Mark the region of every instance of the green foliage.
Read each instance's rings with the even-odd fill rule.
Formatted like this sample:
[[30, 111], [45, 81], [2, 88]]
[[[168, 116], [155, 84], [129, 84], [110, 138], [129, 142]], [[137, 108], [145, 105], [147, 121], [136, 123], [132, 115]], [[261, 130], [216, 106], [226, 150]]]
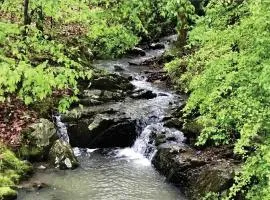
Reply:
[[11, 198], [12, 199], [13, 197], [13, 199], [17, 197], [17, 192], [9, 187], [0, 187], [0, 200], [3, 200]]
[[103, 24], [96, 24], [91, 26], [91, 31], [88, 36], [90, 46], [93, 52], [102, 57], [107, 57], [120, 55], [124, 53], [129, 49], [130, 49], [137, 44], [139, 39], [131, 32], [121, 25], [114, 25], [109, 27], [106, 23], [101, 23]]
[[173, 18], [173, 17], [177, 19], [177, 29], [179, 37], [178, 41], [181, 48], [185, 43], [187, 38], [187, 33], [189, 29], [190, 23], [190, 21], [194, 20], [196, 15], [195, 14], [195, 9], [190, 0], [169, 0], [171, 1], [167, 1], [161, 2], [160, 6], [162, 11], [163, 16], [167, 16], [171, 18]]
[[132, 47], [136, 45], [140, 40], [142, 38], [154, 39], [162, 34], [161, 28], [168, 28], [168, 25], [171, 24], [175, 16], [164, 16], [160, 2], [164, 4], [165, 0], [156, 0], [152, 1], [148, 0], [140, 1], [142, 0], [125, 0], [111, 1], [107, 0], [99, 1], [90, 0], [89, 3], [93, 9], [91, 11], [91, 21], [88, 25], [88, 40], [92, 50], [99, 56], [108, 57], [108, 55], [117, 56], [122, 54]]
[[209, 192], [211, 193], [209, 193], [203, 197], [203, 200], [218, 200], [219, 199], [219, 195], [215, 193]]
[[65, 111], [71, 102], [70, 100], [76, 100], [75, 96], [78, 92], [76, 80], [80, 77], [83, 78], [90, 76], [89, 72], [84, 72], [80, 63], [72, 59], [66, 55], [63, 45], [53, 40], [47, 40], [38, 29], [32, 28], [28, 30], [26, 39], [20, 32], [20, 27], [6, 23], [1, 23], [0, 29], [4, 36], [0, 43], [1, 48], [0, 53], [0, 65], [1, 69], [0, 74], [0, 100], [3, 101], [11, 94], [17, 94], [27, 104], [29, 104], [39, 100], [42, 100], [46, 97], [52, 95], [54, 90], [64, 90], [68, 89], [73, 91], [72, 97], [61, 101], [60, 104], [60, 111]]
[[[269, 135], [270, 129], [269, 122], [270, 112], [269, 107], [270, 103], [269, 99], [270, 91], [269, 72], [270, 58], [269, 54], [270, 48], [269, 24], [270, 18], [270, 14], [269, 10], [270, 2], [266, 1], [253, 1], [249, 0], [245, 1], [229, 1], [222, 0], [218, 1], [210, 1], [206, 11], [206, 16], [198, 19], [196, 26], [189, 34], [189, 47], [193, 53], [167, 65], [168, 71], [174, 75], [178, 73], [177, 77], [178, 83], [183, 84], [187, 91], [191, 93], [190, 97], [185, 108], [186, 116], [196, 112], [200, 114], [197, 119], [204, 128], [198, 140], [197, 145], [202, 145], [209, 141], [217, 145], [235, 143], [235, 153], [241, 155], [244, 161], [243, 168], [235, 179], [235, 184], [230, 190], [230, 194], [226, 199], [233, 199], [237, 194], [242, 193], [248, 199], [269, 199], [270, 183], [269, 175], [270, 169], [269, 145], [270, 141]], [[187, 62], [186, 72], [179, 76], [179, 63]]]

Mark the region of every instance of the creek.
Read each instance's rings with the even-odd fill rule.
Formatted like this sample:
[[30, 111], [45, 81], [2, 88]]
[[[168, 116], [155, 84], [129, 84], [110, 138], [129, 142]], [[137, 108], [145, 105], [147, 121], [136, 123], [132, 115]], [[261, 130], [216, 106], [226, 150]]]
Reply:
[[[74, 148], [74, 151], [80, 163], [80, 167], [74, 170], [69, 170], [63, 171], [56, 169], [37, 170], [37, 171], [30, 181], [33, 182], [37, 181], [48, 184], [48, 187], [37, 191], [20, 190], [18, 200], [119, 200], [184, 200], [185, 198], [177, 187], [166, 182], [165, 178], [156, 171], [151, 164], [151, 159], [155, 154], [156, 148], [152, 140], [152, 133], [156, 131], [166, 133], [166, 137], [173, 138], [170, 143], [180, 143], [184, 141], [184, 137], [182, 133], [176, 129], [164, 127], [163, 120], [170, 112], [172, 109], [181, 105], [183, 101], [182, 97], [176, 94], [161, 81], [151, 82], [147, 81], [147, 75], [150, 66], [137, 64], [149, 60], [159, 57], [170, 47], [170, 43], [175, 37], [161, 39], [161, 44], [165, 44], [165, 49], [147, 50], [145, 56], [127, 57], [115, 60], [103, 60], [95, 62], [95, 68], [104, 69], [110, 72], [118, 71], [117, 73], [124, 77], [133, 77], [131, 83], [139, 90], [151, 91], [156, 97], [149, 99], [141, 99], [127, 98], [123, 101], [115, 102], [111, 102], [95, 107], [108, 107], [111, 109], [123, 112], [126, 116], [136, 120], [138, 136], [132, 147], [122, 148], [93, 149], [79, 148]], [[59, 117], [57, 117], [57, 123], [61, 136], [68, 140], [66, 132], [67, 130], [64, 126]], [[118, 66], [117, 71], [115, 66]]]

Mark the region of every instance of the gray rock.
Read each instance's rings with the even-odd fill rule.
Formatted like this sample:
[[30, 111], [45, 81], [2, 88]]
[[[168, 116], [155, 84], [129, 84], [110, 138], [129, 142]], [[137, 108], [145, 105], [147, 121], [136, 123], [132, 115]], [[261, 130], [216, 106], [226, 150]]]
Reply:
[[164, 126], [168, 127], [169, 128], [175, 128], [180, 129], [182, 128], [184, 123], [183, 120], [176, 118], [173, 118], [169, 119], [164, 122]]
[[209, 192], [214, 192], [221, 193], [230, 187], [232, 184], [234, 173], [237, 168], [233, 161], [224, 159], [216, 160], [209, 161], [206, 157], [200, 155], [194, 150], [186, 145], [179, 145], [163, 144], [159, 146], [158, 151], [154, 157], [152, 162], [156, 169], [166, 176], [167, 180], [171, 182], [180, 186], [188, 197], [193, 200], [200, 199]]
[[155, 145], [158, 146], [164, 143], [166, 143], [166, 135], [162, 134], [158, 134], [155, 139]]
[[49, 153], [49, 160], [50, 164], [57, 168], [65, 170], [66, 169], [74, 169], [79, 166], [77, 159], [74, 154], [73, 151], [72, 147], [67, 143], [61, 140], [57, 140], [52, 147]]
[[111, 91], [103, 90], [94, 89], [90, 90], [84, 90], [80, 98], [79, 103], [85, 106], [89, 106], [100, 105], [107, 102], [114, 101], [119, 101], [123, 99], [126, 95], [126, 92], [125, 92], [121, 90], [115, 90]]
[[62, 121], [68, 123], [73, 124], [78, 122], [79, 121], [90, 120], [98, 114], [109, 114], [111, 115], [119, 113], [119, 110], [114, 110], [116, 109], [111, 108], [111, 104], [103, 104], [98, 106], [93, 106], [87, 107], [85, 106], [81, 107], [77, 107], [72, 109], [66, 113], [62, 115]]
[[40, 170], [45, 170], [47, 167], [43, 165], [41, 165], [36, 168]]
[[168, 96], [168, 94], [164, 93], [158, 93], [158, 96]]
[[157, 61], [158, 63], [159, 58], [151, 56], [150, 57], [146, 57], [142, 58], [134, 59], [128, 62], [130, 64], [128, 65], [141, 66], [147, 66], [155, 64]]
[[134, 99], [152, 99], [157, 97], [157, 94], [152, 92], [153, 91], [140, 89], [139, 90], [135, 90], [131, 95], [130, 97]]
[[159, 49], [164, 49], [165, 47], [166, 46], [162, 43], [153, 43], [149, 45], [149, 48], [154, 50]]
[[142, 49], [138, 47], [135, 47], [129, 51], [130, 54], [134, 56], [145, 56], [146, 54], [146, 52]]
[[121, 65], [116, 64], [115, 66], [114, 64], [114, 70], [118, 72], [123, 71], [124, 71], [124, 67]]
[[19, 150], [19, 153], [21, 157], [26, 158], [32, 161], [40, 161], [44, 160], [48, 157], [49, 151], [54, 142], [58, 139], [56, 129], [53, 123], [46, 119], [40, 119], [39, 121], [31, 125], [21, 133], [21, 144], [22, 144]]
[[85, 148], [98, 148], [121, 147], [127, 147], [132, 145], [137, 137], [136, 124], [136, 120], [134, 120], [118, 114], [98, 114], [92, 117], [80, 119], [76, 122], [69, 124], [68, 131], [71, 145], [73, 146]]
[[134, 87], [130, 82], [128, 79], [116, 74], [108, 74], [106, 75], [102, 75], [95, 77], [94, 77], [89, 86], [91, 86], [87, 89], [94, 89], [111, 91], [116, 90], [121, 90], [125, 91], [132, 90]]
[[27, 182], [23, 183], [18, 186], [17, 185], [17, 189], [22, 189], [26, 191], [32, 192], [40, 190], [44, 188], [50, 187], [45, 183], [37, 181], [33, 181], [35, 182]]

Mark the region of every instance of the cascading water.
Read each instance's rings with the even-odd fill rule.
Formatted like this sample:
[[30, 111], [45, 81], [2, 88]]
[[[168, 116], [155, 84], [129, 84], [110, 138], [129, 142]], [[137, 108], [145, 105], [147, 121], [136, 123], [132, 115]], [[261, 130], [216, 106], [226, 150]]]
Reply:
[[67, 130], [67, 128], [66, 124], [64, 124], [61, 120], [61, 115], [55, 115], [52, 117], [56, 120], [55, 121], [57, 128], [57, 132], [59, 139], [63, 141], [64, 142], [69, 143], [69, 138]]
[[[165, 115], [166, 115], [171, 104], [177, 105], [179, 103], [179, 99], [177, 95], [167, 91], [162, 88], [156, 87], [151, 83], [147, 82], [146, 78], [138, 74], [134, 74], [138, 79], [132, 81], [132, 84], [138, 89], [149, 90], [159, 95], [156, 98], [145, 101], [140, 102], [140, 101], [133, 102], [130, 104], [126, 104], [125, 112], [130, 114], [131, 117], [135, 115], [136, 117], [140, 117], [138, 125], [139, 136], [132, 147], [123, 149], [117, 150], [117, 157], [126, 157], [130, 159], [134, 160], [143, 164], [151, 164], [151, 161], [157, 151], [157, 148], [155, 144], [154, 138], [156, 133], [164, 134], [164, 137], [169, 138], [168, 143], [179, 143], [183, 142], [185, 138], [181, 132], [175, 129], [164, 127], [164, 123], [162, 121]], [[138, 161], [139, 158], [142, 161]]]
[[158, 94], [164, 94], [157, 97], [146, 102], [133, 102], [126, 107], [125, 112], [130, 113], [132, 117], [135, 113], [139, 113], [140, 117], [138, 125], [139, 136], [136, 140], [131, 148], [120, 149], [116, 151], [118, 157], [125, 157], [136, 162], [145, 165], [151, 165], [151, 161], [157, 151], [157, 148], [155, 144], [155, 134], [163, 135], [163, 137], [168, 139], [168, 143], [179, 143], [183, 142], [185, 138], [181, 132], [175, 129], [171, 128], [164, 127], [164, 123], [162, 121], [168, 110], [167, 110], [172, 102], [179, 102], [177, 95], [167, 92], [161, 89], [155, 87], [151, 84], [145, 81], [145, 79], [141, 80], [142, 79], [131, 82], [139, 89], [143, 89], [150, 90]]
[[163, 126], [163, 123], [154, 123], [156, 124], [151, 124], [145, 127], [141, 134], [135, 142], [132, 148], [134, 151], [143, 155], [150, 160], [153, 158], [157, 150], [156, 149], [155, 142], [153, 138], [155, 133], [159, 133], [164, 135], [164, 138], [169, 138], [167, 139], [173, 138], [173, 140], [167, 142], [174, 143], [179, 143], [183, 142], [184, 138], [183, 134], [179, 131], [175, 129], [173, 129], [167, 128]]
[[152, 123], [146, 126], [136, 140], [134, 144], [131, 148], [128, 148], [117, 150], [117, 157], [125, 157], [135, 161], [137, 163], [139, 163], [145, 165], [150, 165], [152, 160], [154, 156], [157, 151], [157, 148], [155, 144], [155, 140], [154, 138], [157, 133], [161, 135], [164, 135], [164, 138], [168, 140], [167, 143], [182, 143], [185, 139], [182, 133], [178, 130], [170, 128], [164, 127], [163, 123], [159, 122], [155, 123]]

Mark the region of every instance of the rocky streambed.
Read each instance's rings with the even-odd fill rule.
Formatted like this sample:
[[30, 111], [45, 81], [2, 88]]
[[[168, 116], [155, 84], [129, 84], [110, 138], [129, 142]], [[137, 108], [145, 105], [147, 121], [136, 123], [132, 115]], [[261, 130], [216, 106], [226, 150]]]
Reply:
[[[80, 167], [72, 171], [61, 171], [41, 165], [32, 179], [26, 185], [22, 184], [18, 199], [38, 199], [42, 200], [53, 199], [135, 199], [159, 200], [184, 199], [199, 199], [209, 191], [223, 193], [232, 183], [233, 175], [237, 165], [233, 160], [228, 159], [230, 152], [218, 150], [199, 151], [185, 144], [191, 140], [190, 134], [197, 130], [192, 127], [184, 127], [179, 116], [179, 108], [181, 109], [186, 97], [182, 95], [178, 95], [167, 86], [168, 78], [160, 66], [162, 60], [170, 59], [164, 56], [164, 51], [169, 48], [174, 36], [162, 39], [159, 43], [149, 45], [146, 50], [136, 48], [125, 58], [114, 60], [103, 60], [95, 62], [96, 72], [91, 80], [81, 83], [80, 105], [76, 105], [66, 114], [60, 117], [56, 116], [57, 131], [46, 120], [31, 129], [33, 134], [45, 125], [49, 138], [36, 138], [44, 144], [33, 149], [35, 157], [40, 157], [38, 150], [47, 148], [47, 156], [51, 164], [61, 169], [75, 169], [80, 163]], [[45, 183], [48, 187], [39, 191], [40, 187], [33, 187], [32, 183]], [[165, 178], [159, 174], [165, 175]]]

